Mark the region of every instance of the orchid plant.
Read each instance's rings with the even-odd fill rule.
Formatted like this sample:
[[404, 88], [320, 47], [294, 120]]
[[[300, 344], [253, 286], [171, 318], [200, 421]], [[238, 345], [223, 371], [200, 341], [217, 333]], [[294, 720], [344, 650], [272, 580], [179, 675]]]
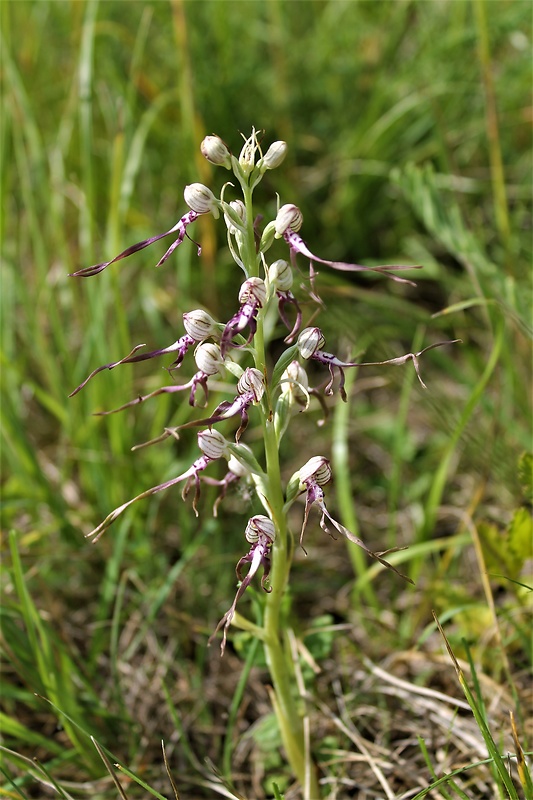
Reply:
[[[307, 798], [320, 798], [316, 773], [309, 757], [309, 745], [301, 709], [296, 699], [294, 665], [288, 644], [288, 625], [282, 600], [287, 590], [296, 541], [288, 525], [288, 510], [301, 495], [305, 503], [299, 541], [302, 545], [313, 505], [320, 511], [320, 527], [332, 536], [332, 530], [364, 549], [367, 555], [406, 579], [384, 557], [387, 553], [371, 551], [364, 542], [335, 519], [327, 508], [325, 491], [333, 476], [328, 456], [315, 454], [284, 482], [279, 445], [295, 413], [306, 411], [316, 400], [326, 412], [327, 398], [337, 391], [342, 401], [347, 399], [344, 387], [345, 369], [375, 365], [399, 365], [411, 360], [423, 387], [418, 360], [423, 353], [448, 342], [433, 343], [418, 353], [409, 353], [379, 362], [348, 362], [324, 350], [325, 339], [319, 327], [303, 324], [303, 303], [293, 292], [294, 279], [299, 270], [298, 259], [305, 259], [309, 266], [306, 306], [322, 303], [316, 288], [316, 264], [344, 272], [374, 271], [397, 281], [411, 282], [397, 274], [401, 270], [419, 268], [398, 265], [366, 266], [323, 259], [313, 254], [299, 234], [304, 219], [295, 204], [284, 204], [262, 230], [253, 205], [253, 192], [267, 171], [280, 166], [287, 152], [287, 143], [276, 140], [263, 154], [260, 135], [253, 128], [237, 158], [219, 136], [206, 136], [201, 145], [201, 152], [209, 162], [231, 172], [239, 185], [243, 198], [225, 200], [236, 185], [225, 182], [218, 199], [207, 186], [197, 183], [185, 187], [184, 200], [189, 210], [167, 231], [130, 246], [109, 261], [72, 272], [73, 277], [90, 277], [168, 236], [175, 238], [156, 266], [162, 265], [189, 234], [189, 227], [204, 213], [224, 220], [229, 251], [245, 277], [238, 294], [239, 309], [225, 322], [216, 321], [202, 308], [183, 314], [184, 333], [171, 345], [144, 353], [137, 353], [144, 345], [136, 345], [128, 355], [97, 368], [72, 392], [73, 396], [101, 371], [162, 356], [174, 357], [168, 368], [171, 383], [101, 414], [111, 414], [160, 395], [189, 392], [189, 405], [199, 407], [199, 387], [205, 404], [209, 396], [211, 377], [230, 374], [236, 381], [235, 396], [221, 401], [211, 414], [162, 431], [161, 435], [137, 448], [169, 439], [179, 440], [182, 429], [198, 427], [199, 457], [184, 472], [147, 490], [115, 509], [86, 536], [94, 543], [133, 503], [182, 483], [184, 499], [194, 485], [193, 512], [205, 513], [199, 504], [202, 482], [221, 489], [212, 512], [214, 516], [234, 482], [243, 481], [250, 485], [264, 513], [257, 513], [241, 525], [250, 548], [236, 563], [238, 587], [233, 601], [209, 639], [210, 643], [221, 632], [220, 652], [223, 656], [232, 623], [252, 632], [262, 641], [273, 688], [273, 703], [288, 761]], [[237, 611], [237, 605], [257, 575], [265, 592], [262, 625], [253, 624]], [[243, 441], [252, 408], [261, 427], [262, 451], [253, 450]], [[174, 377], [193, 347], [197, 371], [187, 382], [175, 382]], [[311, 388], [305, 366], [311, 359], [328, 370], [323, 384]], [[284, 337], [287, 348], [273, 367], [268, 358], [270, 339]], [[269, 261], [268, 252], [277, 239], [287, 243], [288, 258]], [[226, 438], [216, 429], [217, 424], [234, 418], [239, 422], [233, 439]], [[212, 462], [218, 460], [227, 461], [227, 471], [222, 480], [208, 475]], [[264, 324], [277, 314], [281, 325]]]

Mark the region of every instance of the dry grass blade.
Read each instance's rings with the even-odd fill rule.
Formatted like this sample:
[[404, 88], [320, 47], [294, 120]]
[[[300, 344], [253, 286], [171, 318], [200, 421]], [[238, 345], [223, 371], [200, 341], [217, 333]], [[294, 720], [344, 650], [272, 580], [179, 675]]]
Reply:
[[122, 800], [128, 800], [127, 796], [116, 775], [114, 771], [113, 766], [109, 760], [106, 754], [95, 738], [91, 736], [91, 740], [111, 777], [116, 788]]

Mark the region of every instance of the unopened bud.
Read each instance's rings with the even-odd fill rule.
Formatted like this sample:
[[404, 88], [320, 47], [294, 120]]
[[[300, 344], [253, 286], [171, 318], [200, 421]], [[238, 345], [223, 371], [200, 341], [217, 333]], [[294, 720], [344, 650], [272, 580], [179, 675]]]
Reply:
[[255, 154], [258, 148], [257, 136], [254, 128], [252, 128], [252, 135], [246, 140], [239, 156], [239, 164], [244, 174], [249, 175], [255, 167]]
[[218, 203], [219, 203], [210, 189], [202, 184], [198, 183], [193, 183], [185, 187], [184, 194], [184, 198], [187, 205], [194, 211], [199, 214], [211, 212], [216, 220], [219, 216], [219, 212]]
[[268, 275], [269, 281], [273, 283], [276, 289], [284, 292], [290, 290], [293, 282], [293, 273], [290, 265], [285, 259], [278, 259], [268, 267]]
[[275, 539], [276, 533], [274, 524], [270, 518], [265, 515], [257, 515], [249, 519], [249, 520], [245, 530], [245, 536], [249, 543], [254, 543], [258, 541], [260, 536], [267, 537], [272, 543]]
[[240, 200], [234, 200], [229, 203], [229, 207], [232, 211], [227, 210], [224, 214], [224, 219], [231, 234], [236, 234], [239, 229], [237, 226], [237, 222], [241, 222], [241, 229], [244, 229], [246, 224], [246, 209], [244, 203]]
[[198, 433], [198, 444], [201, 451], [210, 459], [217, 459], [223, 456], [227, 453], [227, 442], [223, 435], [214, 429], [207, 429]]
[[303, 484], [310, 480], [320, 486], [329, 483], [332, 477], [332, 472], [329, 460], [322, 456], [313, 456], [299, 471], [300, 482]]
[[188, 335], [196, 341], [200, 342], [209, 336], [217, 333], [217, 324], [207, 312], [201, 309], [197, 309], [183, 314], [183, 320], [185, 329]]
[[297, 341], [297, 345], [302, 358], [307, 359], [311, 358], [313, 354], [322, 348], [325, 343], [325, 338], [319, 328], [307, 327], [300, 334]]
[[304, 368], [300, 365], [298, 361], [293, 360], [282, 374], [281, 381], [281, 391], [282, 395], [289, 395], [289, 400], [291, 404], [294, 402], [300, 405], [306, 406], [309, 401], [308, 392], [308, 377]]
[[231, 154], [229, 149], [222, 139], [215, 135], [210, 136], [206, 136], [202, 142], [200, 147], [202, 155], [210, 162], [213, 164], [223, 166], [228, 169], [231, 169]]
[[224, 365], [224, 361], [221, 355], [220, 348], [216, 343], [201, 343], [196, 349], [194, 355], [197, 366], [200, 371], [207, 375], [213, 375], [218, 372], [222, 372]]
[[286, 141], [277, 141], [271, 144], [263, 158], [258, 163], [258, 167], [262, 169], [273, 169], [279, 166], [285, 158], [288, 148]]
[[261, 307], [264, 305], [267, 295], [266, 287], [264, 281], [257, 277], [253, 277], [246, 280], [241, 286], [239, 292], [239, 302], [242, 304], [251, 302], [255, 302]]
[[276, 238], [280, 238], [287, 230], [298, 231], [301, 227], [303, 223], [303, 215], [299, 208], [293, 204], [285, 204], [278, 211], [275, 222], [275, 230]]
[[254, 402], [259, 402], [264, 394], [265, 388], [264, 378], [261, 372], [254, 368], [248, 367], [245, 370], [239, 380], [237, 386], [237, 390], [240, 395], [252, 390], [254, 397]]
[[[232, 454], [228, 461], [228, 470], [240, 478], [246, 477], [251, 475], [249, 469], [240, 461]], [[245, 444], [240, 444], [241, 448], [247, 447]]]

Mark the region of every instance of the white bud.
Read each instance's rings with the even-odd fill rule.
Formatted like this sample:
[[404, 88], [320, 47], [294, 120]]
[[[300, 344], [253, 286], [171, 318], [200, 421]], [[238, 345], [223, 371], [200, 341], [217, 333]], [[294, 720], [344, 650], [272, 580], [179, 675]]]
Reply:
[[[246, 209], [242, 200], [234, 200], [229, 203], [229, 206], [236, 216], [238, 220], [242, 223], [242, 227], [244, 228], [246, 224]], [[236, 225], [236, 219], [231, 217], [230, 214], [225, 212], [223, 216], [229, 231], [234, 235], [239, 231]]]
[[257, 302], [261, 308], [266, 301], [267, 293], [265, 284], [263, 280], [257, 277], [253, 277], [246, 280], [241, 286], [239, 292], [239, 302], [242, 304], [252, 301]]
[[207, 375], [213, 375], [223, 370], [224, 366], [224, 361], [221, 355], [220, 347], [216, 344], [207, 342], [199, 345], [196, 349], [194, 355], [197, 366], [200, 371]]
[[275, 227], [276, 237], [279, 238], [289, 229], [293, 231], [298, 231], [301, 227], [303, 223], [303, 215], [299, 208], [293, 204], [285, 204], [278, 211], [275, 222]]
[[222, 457], [227, 453], [227, 441], [216, 429], [207, 429], [198, 433], [198, 444], [200, 449], [208, 458], [215, 459]]
[[210, 162], [213, 164], [223, 166], [228, 169], [231, 169], [231, 154], [229, 149], [220, 137], [213, 135], [211, 136], [206, 136], [203, 140], [200, 147], [202, 155]]
[[257, 369], [248, 367], [245, 370], [239, 380], [237, 386], [237, 391], [241, 395], [249, 391], [252, 391], [254, 395], [254, 402], [259, 402], [264, 394], [265, 388], [264, 379], [262, 373]]
[[268, 277], [270, 282], [274, 284], [275, 288], [281, 291], [289, 291], [293, 283], [293, 273], [290, 265], [285, 259], [278, 259], [268, 267]]
[[332, 477], [332, 472], [329, 460], [322, 456], [313, 456], [299, 471], [300, 481], [303, 485], [306, 481], [311, 480], [315, 483], [320, 486], [328, 484]]
[[245, 530], [246, 539], [251, 543], [257, 542], [260, 536], [266, 536], [272, 543], [275, 539], [276, 533], [274, 524], [270, 518], [265, 515], [257, 515], [249, 519], [249, 520]]
[[[240, 478], [246, 477], [251, 475], [250, 471], [235, 455], [231, 455], [228, 461], [228, 469], [234, 474]], [[249, 449], [247, 445], [240, 443], [240, 449], [245, 448]]]
[[285, 158], [288, 148], [286, 141], [277, 141], [271, 144], [263, 158], [258, 163], [258, 167], [265, 169], [273, 169], [279, 166]]
[[200, 342], [209, 336], [217, 333], [217, 324], [207, 312], [201, 309], [197, 309], [183, 314], [183, 320], [186, 333], [196, 341]]
[[303, 330], [298, 337], [297, 344], [301, 356], [305, 359], [309, 359], [312, 355], [323, 347], [325, 343], [325, 338], [319, 328], [308, 327]]
[[295, 402], [306, 407], [309, 401], [308, 390], [308, 377], [304, 368], [300, 365], [298, 361], [293, 360], [282, 374], [281, 381], [281, 391], [282, 395], [288, 395], [291, 403]]
[[184, 194], [184, 198], [187, 205], [194, 211], [199, 214], [211, 212], [216, 220], [219, 216], [219, 212], [218, 203], [219, 203], [210, 189], [202, 184], [198, 183], [193, 183], [185, 187]]
[[249, 175], [252, 171], [255, 165], [255, 154], [258, 148], [258, 144], [256, 132], [254, 128], [252, 128], [251, 136], [246, 140], [239, 156], [239, 164], [244, 174]]

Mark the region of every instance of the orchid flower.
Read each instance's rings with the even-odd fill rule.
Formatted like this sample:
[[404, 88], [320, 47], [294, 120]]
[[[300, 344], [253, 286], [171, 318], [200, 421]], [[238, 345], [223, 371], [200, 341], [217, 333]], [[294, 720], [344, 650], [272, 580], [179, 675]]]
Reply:
[[248, 409], [250, 405], [260, 402], [265, 390], [264, 377], [259, 370], [250, 367], [245, 369], [237, 384], [237, 396], [231, 401], [224, 401], [219, 404], [210, 417], [199, 420], [192, 420], [174, 429], [166, 429], [166, 433], [154, 441], [159, 441], [176, 431], [187, 428], [203, 425], [211, 425], [241, 414], [241, 424], [236, 433], [237, 444], [248, 423]]
[[330, 532], [326, 524], [326, 518], [339, 533], [352, 542], [360, 547], [372, 557], [410, 583], [414, 583], [411, 579], [401, 573], [381, 556], [397, 551], [399, 547], [378, 553], [369, 549], [364, 542], [333, 518], [326, 507], [322, 486], [330, 482], [332, 477], [332, 472], [329, 460], [322, 456], [314, 456], [299, 471], [300, 482], [302, 489], [306, 494], [304, 517], [300, 537], [301, 546], [311, 507], [316, 504], [321, 512], [320, 527], [331, 536]]
[[[69, 275], [71, 277], [90, 277], [98, 274], [112, 264], [129, 256], [149, 246], [155, 242], [177, 231], [178, 236], [155, 266], [160, 267], [184, 240], [187, 235], [187, 227], [195, 221], [202, 214], [210, 212], [216, 219], [219, 215], [220, 201], [216, 199], [211, 190], [199, 183], [195, 183], [185, 187], [184, 194], [185, 201], [191, 210], [184, 215], [171, 229], [161, 234], [152, 237], [130, 246], [109, 261], [81, 269]], [[198, 256], [201, 252], [201, 246], [197, 245]]]
[[344, 387], [345, 379], [344, 368], [389, 365], [402, 365], [412, 359], [417, 376], [422, 387], [427, 388], [420, 374], [418, 359], [424, 353], [435, 348], [462, 341], [458, 339], [439, 342], [431, 344], [416, 353], [410, 353], [394, 358], [377, 362], [343, 362], [334, 355], [323, 351], [322, 348], [325, 343], [325, 338], [319, 328], [308, 327], [300, 333], [297, 344], [300, 354], [305, 359], [312, 359], [328, 366], [331, 378], [324, 390], [326, 395], [334, 394], [332, 388], [336, 369], [340, 375], [339, 390], [342, 398], [345, 403], [347, 399]]
[[189, 404], [194, 407], [197, 388], [201, 385], [207, 403], [209, 393], [207, 383], [209, 377], [223, 370], [224, 362], [220, 355], [220, 348], [214, 343], [202, 343], [197, 348], [195, 354], [196, 363], [200, 368], [186, 384], [179, 384], [161, 387], [144, 396], [139, 396], [117, 408], [109, 411], [95, 412], [94, 416], [105, 416], [116, 413], [143, 402], [162, 394], [171, 394], [190, 389]]
[[186, 481], [182, 494], [184, 500], [193, 482], [195, 486], [195, 495], [193, 501], [193, 509], [196, 516], [198, 516], [197, 504], [200, 496], [200, 486], [199, 473], [205, 469], [212, 461], [224, 456], [230, 457], [226, 440], [218, 431], [209, 430], [198, 432], [198, 444], [203, 453], [187, 470], [176, 477], [145, 491], [113, 510], [96, 528], [86, 535], [93, 543], [97, 542], [110, 525], [133, 503], [167, 489], [181, 482]]
[[313, 262], [320, 263], [337, 270], [347, 272], [370, 271], [382, 273], [387, 275], [397, 282], [407, 283], [414, 285], [412, 281], [400, 277], [391, 273], [392, 270], [421, 269], [420, 265], [413, 266], [409, 265], [382, 265], [371, 267], [343, 262], [322, 259], [311, 252], [306, 244], [297, 232], [301, 228], [303, 221], [303, 216], [299, 208], [292, 204], [286, 204], [279, 209], [274, 223], [275, 233], [275, 238], [283, 238], [289, 246], [291, 262], [296, 267], [296, 255], [301, 254], [310, 259], [310, 275], [312, 288], [315, 274]]
[[[266, 588], [265, 584], [268, 579], [270, 570], [270, 560], [269, 556], [272, 545], [275, 539], [275, 528], [273, 522], [266, 515], [257, 515], [249, 519], [245, 532], [246, 539], [252, 544], [248, 553], [237, 562], [236, 571], [237, 578], [241, 582], [231, 606], [219, 622], [209, 641], [209, 645], [221, 629], [223, 629], [223, 636], [221, 644], [221, 655], [224, 654], [228, 630], [234, 617], [237, 604], [261, 566], [263, 567], [263, 574], [261, 580], [261, 586], [265, 591], [270, 592], [271, 588]], [[245, 579], [242, 578], [242, 569], [245, 564], [251, 564]]]
[[106, 369], [111, 370], [122, 364], [139, 362], [170, 353], [178, 352], [177, 359], [166, 369], [170, 372], [180, 367], [183, 360], [189, 348], [194, 344], [202, 341], [208, 337], [215, 335], [217, 328], [216, 322], [211, 318], [209, 314], [201, 309], [197, 309], [183, 314], [184, 325], [187, 332], [170, 346], [138, 355], [134, 355], [144, 344], [136, 345], [128, 355], [120, 360], [103, 365], [95, 369], [68, 397], [73, 397], [97, 374]]
[[[222, 357], [230, 347], [237, 348], [244, 347], [250, 343], [257, 329], [257, 314], [265, 303], [267, 294], [264, 281], [256, 276], [248, 279], [241, 285], [239, 295], [240, 309], [227, 323], [222, 334], [220, 344]], [[249, 332], [248, 338], [243, 345], [237, 344], [232, 340], [234, 336], [247, 328]]]

